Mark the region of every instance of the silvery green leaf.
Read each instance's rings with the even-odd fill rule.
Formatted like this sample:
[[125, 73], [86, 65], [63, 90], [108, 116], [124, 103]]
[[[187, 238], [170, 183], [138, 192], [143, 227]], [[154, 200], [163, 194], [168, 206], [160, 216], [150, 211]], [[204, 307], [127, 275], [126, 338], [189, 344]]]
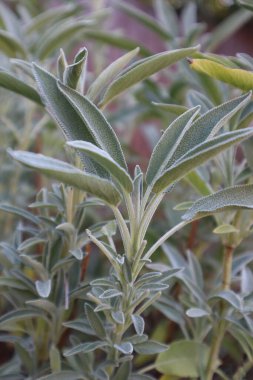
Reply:
[[84, 253], [81, 248], [76, 248], [71, 250], [68, 252], [78, 260], [82, 260], [84, 255]]
[[41, 13], [37, 16], [32, 18], [25, 26], [25, 33], [28, 34], [32, 33], [39, 30], [49, 24], [55, 23], [59, 20], [63, 20], [65, 18], [70, 16], [75, 13], [77, 9], [76, 5], [72, 4], [68, 4], [59, 6], [52, 8], [49, 9]]
[[[120, 143], [114, 131], [111, 126], [105, 118], [101, 111], [92, 103], [85, 97], [75, 91], [64, 85], [58, 82], [58, 86], [61, 92], [65, 97], [69, 103], [77, 113], [92, 136], [95, 142], [89, 140], [89, 142], [95, 143], [95, 145], [98, 145], [110, 155], [118, 164], [120, 166], [127, 171], [127, 167]], [[77, 138], [72, 140], [78, 140]]]
[[107, 299], [116, 297], [122, 295], [122, 292], [116, 289], [109, 289], [105, 291], [98, 297], [101, 299]]
[[150, 272], [141, 276], [135, 284], [136, 288], [137, 288], [146, 284], [151, 280], [161, 277], [162, 273], [160, 272]]
[[166, 111], [178, 117], [179, 116], [186, 112], [188, 109], [187, 107], [180, 105], [164, 103], [151, 102], [154, 106], [162, 111]]
[[132, 191], [133, 187], [132, 181], [127, 171], [114, 160], [109, 153], [99, 148], [95, 145], [91, 143], [83, 141], [71, 141], [66, 144], [74, 148], [82, 151], [91, 158], [108, 171], [116, 182], [121, 186], [129, 193]]
[[44, 299], [37, 299], [33, 300], [26, 301], [26, 304], [36, 307], [49, 313], [53, 316], [57, 313], [57, 307], [55, 304], [48, 300]]
[[125, 322], [125, 317], [123, 312], [121, 311], [112, 311], [111, 313], [112, 317], [116, 323], [120, 324], [124, 324]]
[[4, 53], [10, 57], [17, 57], [24, 58], [24, 60], [27, 56], [27, 53], [24, 47], [18, 39], [14, 37], [11, 33], [7, 31], [2, 29], [1, 31], [0, 29], [0, 48]]
[[168, 31], [162, 24], [158, 23], [156, 19], [150, 16], [145, 12], [144, 12], [137, 7], [135, 5], [135, 7], [127, 3], [122, 2], [124, 1], [118, 1], [120, 2], [115, 2], [115, 6], [118, 8], [133, 19], [137, 19], [138, 23], [142, 24], [148, 28], [150, 30], [151, 30], [163, 39], [168, 40], [172, 40], [173, 37]]
[[112, 183], [105, 179], [84, 172], [71, 165], [59, 160], [47, 157], [43, 155], [28, 152], [18, 151], [9, 151], [9, 154], [15, 159], [21, 163], [33, 169], [38, 170], [44, 174], [57, 180], [76, 187], [84, 191], [86, 191], [111, 204], [117, 205], [120, 200], [120, 194]]
[[168, 288], [169, 286], [170, 285], [159, 282], [149, 282], [141, 286], [141, 289], [148, 289], [153, 292], [156, 291], [162, 291]]
[[253, 11], [253, 5], [251, 1], [252, 0], [238, 0], [238, 2], [241, 6], [245, 7], [245, 8], [250, 10]]
[[174, 207], [173, 206], [173, 210], [179, 211], [183, 211], [187, 210], [192, 206], [194, 202], [192, 201], [185, 201], [187, 202], [183, 202], [178, 204]]
[[138, 47], [125, 54], [113, 62], [101, 72], [91, 85], [89, 88], [87, 92], [87, 96], [90, 100], [94, 102], [100, 95], [102, 90], [108, 85], [115, 76], [119, 74], [124, 67], [138, 54], [140, 49]]
[[219, 191], [209, 196], [202, 198], [195, 202], [191, 208], [181, 217], [185, 220], [196, 219], [206, 216], [211, 215], [214, 213], [229, 210], [233, 210], [237, 208], [253, 209], [253, 185], [241, 185], [227, 188]]
[[95, 335], [96, 337], [96, 332], [90, 325], [86, 319], [82, 318], [83, 319], [76, 319], [68, 322], [64, 322], [63, 325], [68, 328], [79, 331], [85, 334], [90, 335]]
[[142, 334], [143, 336], [145, 325], [144, 320], [141, 316], [137, 315], [133, 315], [135, 314], [131, 315], [131, 317], [136, 333], [141, 336]]
[[51, 288], [51, 280], [49, 279], [45, 281], [41, 281], [39, 280], [35, 281], [35, 283], [36, 289], [40, 297], [44, 298], [48, 298], [49, 294], [50, 296]]
[[38, 225], [40, 223], [40, 219], [36, 216], [29, 212], [21, 208], [7, 204], [0, 204], [0, 210], [4, 211], [5, 212], [13, 214], [26, 219], [33, 223]]
[[232, 272], [233, 276], [235, 276], [247, 265], [251, 262], [253, 261], [253, 255], [251, 251], [250, 251], [239, 255], [234, 258], [232, 266]]
[[190, 128], [186, 128], [181, 134], [177, 143], [177, 149], [173, 153], [167, 165], [168, 169], [175, 161], [177, 161], [182, 158], [188, 152], [193, 148], [214, 136], [226, 123], [235, 113], [249, 102], [251, 98], [251, 92], [226, 102], [218, 106], [213, 108], [193, 122]]
[[48, 29], [41, 37], [37, 42], [35, 48], [35, 53], [37, 57], [41, 60], [46, 58], [54, 51], [72, 38], [78, 34], [82, 31], [85, 32], [85, 29], [89, 28], [94, 25], [94, 21], [90, 20], [69, 20], [69, 19], [64, 22], [59, 22]]
[[213, 105], [210, 100], [206, 96], [199, 92], [194, 90], [190, 90], [187, 94], [187, 103], [189, 106], [190, 107], [196, 107], [198, 104], [201, 108], [201, 114], [207, 113], [209, 110], [213, 108]]
[[23, 81], [19, 79], [11, 73], [7, 71], [3, 68], [0, 68], [0, 86], [6, 89], [15, 93], [23, 96], [31, 100], [40, 105], [42, 105], [42, 101], [38, 93], [34, 88]]
[[248, 128], [246, 129], [224, 133], [221, 135], [198, 145], [194, 148], [189, 151], [178, 161], [161, 175], [154, 184], [153, 191], [157, 193], [164, 191], [171, 185], [182, 178], [188, 173], [194, 169], [207, 161], [219, 153], [235, 144], [240, 142], [252, 136], [253, 132], [253, 128]]
[[27, 239], [22, 242], [18, 247], [19, 252], [20, 251], [24, 251], [39, 244], [43, 244], [47, 241], [46, 240], [45, 238], [36, 237], [32, 237], [32, 238]]
[[64, 71], [63, 78], [63, 83], [72, 88], [72, 89], [76, 89], [78, 86], [79, 80], [81, 79], [86, 62], [88, 54], [88, 52], [86, 48], [82, 48], [77, 54], [74, 59], [74, 63], [70, 65], [67, 66]]
[[143, 335], [135, 335], [128, 337], [127, 336], [127, 341], [131, 342], [134, 345], [135, 344], [144, 342], [148, 340], [148, 336], [145, 334], [141, 334]]
[[[247, 295], [252, 293], [253, 291], [253, 274], [251, 270], [251, 269], [248, 268], [244, 266], [241, 272], [241, 290], [242, 294]], [[250, 311], [252, 311], [251, 309]]]
[[90, 283], [91, 286], [109, 287], [111, 287], [116, 284], [115, 283], [107, 278], [101, 278], [93, 280]]
[[134, 349], [138, 354], [151, 355], [160, 353], [166, 351], [168, 348], [168, 346], [164, 344], [155, 341], [149, 340], [148, 341], [141, 343], [136, 344], [134, 345]]
[[194, 53], [199, 47], [193, 47], [191, 48], [186, 48], [159, 53], [157, 54], [139, 61], [138, 61], [123, 74], [117, 78], [110, 84], [106, 90], [102, 100], [100, 104], [101, 107], [109, 103], [110, 101], [128, 88], [145, 79], [164, 68]]
[[118, 369], [115, 375], [114, 375], [112, 380], [128, 380], [129, 378], [130, 372], [131, 374], [132, 365], [130, 361], [125, 361], [127, 362], [123, 362]]
[[25, 307], [27, 308], [19, 308], [15, 310], [9, 312], [5, 314], [0, 317], [0, 326], [2, 327], [6, 324], [14, 323], [25, 320], [29, 318], [36, 318], [40, 317], [44, 318], [44, 314], [39, 310], [29, 308]]
[[142, 45], [133, 40], [128, 37], [122, 36], [123, 35], [118, 33], [112, 32], [105, 32], [105, 30], [101, 31], [94, 28], [92, 29], [85, 30], [85, 37], [90, 40], [93, 40], [99, 42], [103, 44], [108, 44], [111, 46], [126, 50], [131, 50], [135, 49], [137, 45], [139, 46], [140, 50], [139, 52], [141, 56], [148, 57], [152, 52]]
[[133, 351], [133, 345], [129, 342], [125, 342], [118, 344], [114, 344], [114, 346], [116, 349], [124, 354], [131, 354]]
[[102, 348], [108, 345], [106, 342], [100, 341], [92, 341], [94, 342], [89, 342], [83, 343], [75, 347], [68, 350], [65, 350], [63, 354], [65, 357], [74, 355], [80, 353], [84, 353], [91, 352], [99, 348]]
[[102, 321], [98, 315], [89, 304], [86, 303], [85, 306], [85, 312], [90, 325], [101, 339], [106, 337], [106, 331], [105, 329]]
[[[96, 143], [96, 142], [90, 130], [88, 125], [86, 125], [79, 114], [69, 102], [59, 89], [57, 83], [58, 82], [57, 78], [36, 64], [33, 64], [33, 68], [34, 74], [42, 100], [55, 121], [58, 123], [68, 140], [82, 140]], [[82, 152], [78, 152], [85, 166], [86, 170], [104, 176], [104, 170], [85, 156]]]
[[213, 295], [209, 298], [210, 301], [214, 301], [218, 299], [221, 299], [225, 301], [231, 305], [233, 307], [238, 310], [241, 310], [242, 306], [241, 299], [236, 293], [231, 290], [223, 290]]
[[148, 184], [152, 184], [164, 171], [172, 155], [175, 151], [180, 140], [180, 136], [182, 132], [189, 129], [194, 119], [197, 115], [200, 108], [196, 107], [187, 111], [181, 115], [175, 120], [172, 123], [165, 131], [158, 142], [153, 151], [150, 159], [146, 175], [146, 180]]
[[194, 308], [190, 308], [186, 311], [186, 315], [191, 318], [199, 318], [204, 317], [210, 315], [210, 313], [205, 310], [198, 308], [196, 308], [192, 307]]

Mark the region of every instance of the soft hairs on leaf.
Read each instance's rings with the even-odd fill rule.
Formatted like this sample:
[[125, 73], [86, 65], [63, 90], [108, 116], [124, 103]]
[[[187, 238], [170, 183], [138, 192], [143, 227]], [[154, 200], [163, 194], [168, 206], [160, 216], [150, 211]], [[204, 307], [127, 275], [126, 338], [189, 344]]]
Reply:
[[165, 170], [168, 163], [172, 155], [176, 151], [177, 145], [180, 141], [180, 134], [191, 126], [192, 122], [197, 115], [201, 107], [196, 107], [189, 110], [184, 113], [171, 123], [171, 124], [166, 130], [158, 142], [153, 151], [149, 164], [146, 175], [146, 180], [149, 185]]
[[206, 197], [204, 197], [195, 202], [193, 205], [182, 217], [185, 220], [198, 219], [215, 213], [237, 208], [248, 209], [253, 209], [253, 185], [242, 185], [226, 188]]
[[47, 157], [41, 154], [37, 154], [23, 151], [14, 151], [8, 150], [9, 154], [15, 159], [26, 166], [39, 171], [46, 175], [62, 182], [76, 187], [92, 194], [112, 205], [116, 205], [120, 202], [121, 196], [113, 184], [107, 180], [94, 175], [88, 174], [69, 164], [59, 160]]
[[115, 180], [117, 182], [129, 193], [131, 193], [133, 186], [132, 181], [128, 173], [115, 161], [112, 158], [108, 153], [94, 145], [88, 142], [82, 141], [71, 141], [66, 144], [74, 148], [84, 151], [87, 155], [93, 159], [107, 170]]
[[88, 99], [77, 92], [59, 82], [58, 83], [58, 87], [71, 106], [73, 107], [82, 120], [84, 124], [89, 131], [95, 141], [95, 145], [97, 145], [110, 154], [113, 159], [123, 168], [127, 171], [127, 167], [120, 143], [114, 131], [111, 126], [105, 118], [100, 110], [92, 103]]
[[159, 193], [165, 190], [169, 186], [178, 180], [182, 178], [191, 171], [226, 149], [233, 145], [250, 137], [253, 133], [253, 128], [249, 128], [241, 130], [225, 133], [203, 143], [198, 145], [185, 154], [185, 155], [166, 171], [159, 177], [154, 186], [153, 189], [154, 192]]
[[156, 54], [144, 59], [137, 61], [111, 83], [106, 90], [103, 98], [99, 106], [104, 106], [108, 103], [115, 97], [130, 87], [154, 74], [155, 73], [168, 66], [175, 63], [181, 59], [185, 58], [190, 55], [194, 53], [198, 48], [198, 46], [194, 47], [186, 48], [176, 50], [168, 51]]
[[[33, 68], [35, 79], [36, 79], [40, 95], [47, 109], [54, 120], [58, 123], [68, 140], [84, 140], [96, 144], [96, 141], [90, 131], [84, 123], [80, 116], [68, 101], [64, 95], [62, 94], [57, 85], [57, 78], [36, 64], [33, 64]], [[79, 153], [87, 171], [103, 176], [104, 170], [81, 152]]]

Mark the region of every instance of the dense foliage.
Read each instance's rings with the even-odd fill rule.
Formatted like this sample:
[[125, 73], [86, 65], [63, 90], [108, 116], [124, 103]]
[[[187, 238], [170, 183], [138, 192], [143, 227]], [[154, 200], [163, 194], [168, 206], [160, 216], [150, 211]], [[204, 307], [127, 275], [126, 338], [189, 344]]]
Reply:
[[[0, 34], [1, 64], [0, 73], [1, 99], [1, 197], [0, 288], [0, 340], [1, 346], [0, 379], [162, 380], [191, 379], [249, 379], [253, 361], [253, 285], [252, 260], [253, 185], [252, 180], [253, 58], [243, 52], [234, 57], [215, 54], [214, 49], [251, 18], [253, 8], [250, 1], [239, 0], [231, 13], [209, 34], [197, 17], [198, 8], [193, 1], [179, 9], [164, 0], [150, 2], [151, 15], [125, 2], [113, 2], [111, 9], [100, 4], [61, 5], [43, 11], [36, 1], [19, 4], [0, 4], [1, 27]], [[147, 30], [164, 49], [155, 52], [145, 39], [140, 43], [113, 30], [111, 21], [119, 14]], [[106, 58], [116, 53], [115, 60]], [[140, 153], [143, 147], [146, 158]]]

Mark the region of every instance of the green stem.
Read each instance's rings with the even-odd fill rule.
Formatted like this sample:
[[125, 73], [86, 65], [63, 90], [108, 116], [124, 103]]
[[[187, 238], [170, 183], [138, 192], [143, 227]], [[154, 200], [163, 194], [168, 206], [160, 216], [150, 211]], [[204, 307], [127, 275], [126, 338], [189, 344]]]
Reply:
[[[211, 344], [211, 348], [208, 362], [207, 367], [207, 375], [206, 380], [212, 380], [217, 367], [218, 358], [221, 346], [226, 330], [228, 322], [224, 319], [226, 311], [226, 304], [223, 302], [221, 302], [221, 318], [218, 324], [215, 332], [214, 332]], [[222, 290], [226, 290], [230, 289], [231, 279], [231, 273], [233, 256], [234, 248], [232, 245], [226, 245], [225, 248], [223, 262]]]
[[146, 260], [149, 259], [154, 252], [170, 237], [186, 225], [192, 221], [184, 221], [182, 222], [181, 222], [172, 228], [168, 231], [161, 237], [159, 239], [148, 251], [143, 258], [144, 259]]

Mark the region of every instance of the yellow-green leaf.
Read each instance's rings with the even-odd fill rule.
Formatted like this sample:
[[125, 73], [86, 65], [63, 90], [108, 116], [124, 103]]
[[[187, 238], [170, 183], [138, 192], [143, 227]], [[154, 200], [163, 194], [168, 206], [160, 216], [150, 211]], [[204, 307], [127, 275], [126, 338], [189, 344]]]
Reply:
[[253, 72], [248, 71], [240, 69], [231, 68], [210, 60], [204, 59], [193, 59], [190, 63], [191, 68], [196, 71], [202, 73], [226, 83], [241, 89], [241, 90], [248, 91], [253, 89]]

